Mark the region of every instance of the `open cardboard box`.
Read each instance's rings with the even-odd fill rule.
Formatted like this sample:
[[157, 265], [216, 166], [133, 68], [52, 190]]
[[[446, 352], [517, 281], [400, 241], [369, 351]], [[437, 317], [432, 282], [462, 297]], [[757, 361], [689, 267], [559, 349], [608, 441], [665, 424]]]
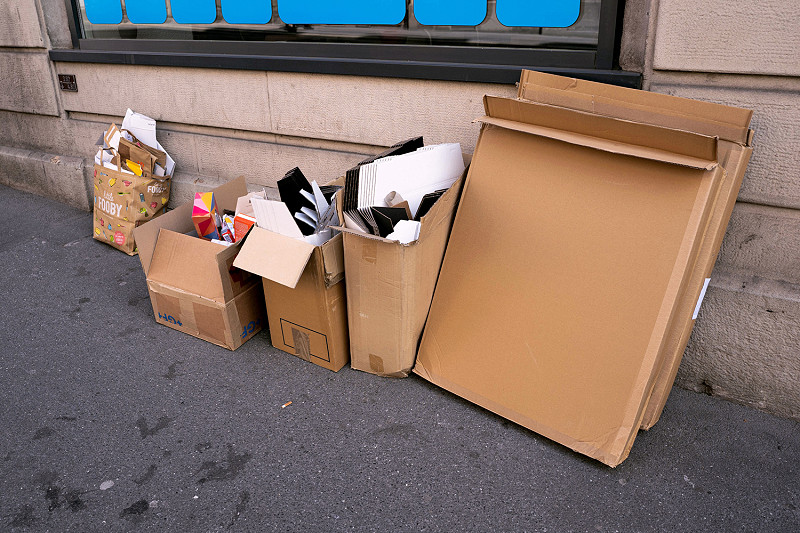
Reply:
[[718, 164], [718, 142], [714, 137], [550, 105], [505, 98], [486, 97], [481, 131], [450, 238], [414, 369], [415, 373], [471, 401], [584, 454], [614, 467], [627, 457], [641, 423], [657, 372], [666, 358], [666, 338], [680, 319], [680, 305], [698, 280], [690, 274], [697, 265], [704, 233], [717, 230], [709, 226], [725, 172]]
[[318, 246], [258, 227], [253, 227], [233, 265], [262, 277], [264, 294], [267, 306], [271, 338], [274, 347], [333, 371], [339, 371], [349, 360], [349, 345], [342, 245], [342, 234], [337, 235], [322, 245]]
[[649, 124], [688, 131], [719, 138], [718, 151], [719, 164], [726, 170], [709, 222], [709, 231], [704, 234], [689, 286], [680, 305], [680, 314], [667, 337], [664, 361], [657, 373], [656, 382], [647, 404], [641, 427], [647, 430], [657, 422], [668, 398], [696, 319], [698, 305], [707, 288], [752, 150], [751, 110], [585, 81], [531, 71], [523, 71], [519, 86], [518, 97], [526, 100]]
[[[265, 311], [260, 278], [233, 267], [234, 260], [240, 249], [239, 243], [227, 247], [187, 234], [195, 230], [192, 220], [192, 202], [189, 202], [135, 229], [135, 237], [139, 250], [139, 257], [146, 276], [152, 306], [156, 321], [170, 327], [232, 350], [237, 348], [261, 329], [265, 318]], [[238, 197], [248, 194], [245, 179], [240, 177], [213, 190], [219, 209], [234, 210]]]
[[[351, 361], [351, 368], [383, 376], [394, 377], [406, 377], [414, 365], [419, 341], [427, 316], [464, 180], [462, 175], [438, 200], [427, 214], [422, 217], [419, 237], [416, 241], [406, 244], [340, 227], [343, 234], [345, 275], [346, 274]], [[338, 218], [342, 221], [341, 198], [337, 200]], [[464, 154], [465, 164], [469, 163], [470, 155]]]

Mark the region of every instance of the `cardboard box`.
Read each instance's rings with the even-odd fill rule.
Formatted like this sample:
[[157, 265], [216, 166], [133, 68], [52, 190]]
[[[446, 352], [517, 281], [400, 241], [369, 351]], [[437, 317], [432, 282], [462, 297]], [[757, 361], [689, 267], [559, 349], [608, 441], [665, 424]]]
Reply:
[[317, 246], [258, 227], [253, 226], [233, 265], [262, 277], [264, 295], [267, 305], [271, 339], [274, 347], [333, 371], [339, 371], [349, 360], [349, 346], [342, 246], [342, 236], [338, 235], [322, 245]]
[[726, 172], [709, 223], [710, 231], [704, 235], [689, 285], [693, 289], [687, 290], [680, 305], [681, 315], [670, 332], [666, 342], [666, 355], [647, 405], [642, 424], [642, 429], [649, 429], [658, 421], [672, 387], [695, 322], [697, 308], [710, 278], [743, 178], [752, 150], [751, 110], [624, 88], [530, 71], [523, 71], [517, 96], [527, 100], [650, 124], [689, 131], [719, 138], [719, 162]]
[[[135, 229], [135, 238], [139, 248], [139, 255], [146, 277], [154, 314], [157, 322], [234, 351], [261, 329], [266, 317], [260, 278], [233, 267], [234, 260], [239, 252], [240, 245], [223, 246], [188, 234], [194, 230], [191, 216], [193, 203], [189, 202]], [[237, 198], [247, 193], [245, 179], [241, 177], [213, 190], [218, 204], [225, 209], [235, 208]]]
[[[414, 365], [420, 338], [427, 315], [464, 180], [461, 176], [421, 219], [419, 239], [409, 244], [405, 244], [343, 228], [345, 269], [347, 291], [351, 362], [351, 368], [387, 377], [406, 377]], [[470, 156], [464, 155], [467, 163]]]
[[717, 162], [717, 140], [712, 137], [521, 100], [485, 97], [486, 114], [440, 274], [414, 370], [424, 378], [471, 401], [588, 456], [614, 467], [627, 457], [641, 423], [645, 406], [664, 356], [663, 347], [688, 285], [724, 174]]

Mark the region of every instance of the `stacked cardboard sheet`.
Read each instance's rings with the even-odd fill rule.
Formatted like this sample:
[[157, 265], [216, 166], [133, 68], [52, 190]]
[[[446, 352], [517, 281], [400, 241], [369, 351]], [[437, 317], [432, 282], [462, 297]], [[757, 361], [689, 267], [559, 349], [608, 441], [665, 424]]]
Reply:
[[687, 101], [552, 76], [524, 72], [518, 99], [485, 97], [485, 117], [447, 249], [414, 369], [417, 374], [463, 397], [584, 454], [615, 467], [627, 457], [639, 428], [657, 421], [657, 414], [645, 416], [649, 409], [659, 412], [667, 395], [655, 385], [672, 382], [704, 285], [712, 267], [749, 155], [748, 112], [724, 112], [723, 107]]

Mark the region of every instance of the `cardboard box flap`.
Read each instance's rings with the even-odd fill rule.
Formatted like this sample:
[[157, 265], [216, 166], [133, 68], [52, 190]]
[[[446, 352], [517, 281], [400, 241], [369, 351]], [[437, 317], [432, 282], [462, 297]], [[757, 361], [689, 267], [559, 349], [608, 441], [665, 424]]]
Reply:
[[246, 182], [244, 176], [240, 176], [233, 180], [212, 190], [214, 194], [217, 204], [221, 209], [220, 216], [223, 210], [235, 211], [238, 199], [242, 196], [246, 196], [248, 193]]
[[430, 234], [442, 223], [450, 224], [454, 215], [454, 210], [453, 206], [458, 202], [464, 182], [466, 176], [469, 170], [469, 166], [466, 167], [462, 175], [442, 196], [433, 206], [427, 214], [421, 218], [421, 226], [419, 239], [415, 242], [422, 242]]
[[134, 231], [134, 238], [139, 251], [139, 257], [146, 277], [149, 273], [153, 253], [159, 236], [160, 229], [165, 228], [180, 233], [186, 233], [192, 231], [194, 228], [191, 217], [192, 207], [192, 203], [187, 203], [156, 218], [138, 227]]
[[158, 245], [152, 256], [147, 277], [152, 281], [180, 290], [223, 303], [226, 297], [220, 274], [220, 258], [236, 251], [220, 245], [191, 236], [161, 228], [157, 237]]
[[295, 288], [313, 252], [316, 247], [304, 241], [281, 235], [259, 227], [253, 227], [234, 262], [234, 266], [291, 288]]
[[329, 287], [341, 281], [344, 277], [344, 256], [342, 240], [343, 238], [341, 234], [338, 234], [320, 247], [322, 251], [325, 274], [325, 285]]
[[527, 100], [635, 121], [714, 136], [741, 144], [747, 143], [750, 122], [752, 117], [752, 110], [655, 93], [537, 72], [523, 70], [518, 88], [518, 97]]
[[477, 120], [482, 122], [610, 152], [639, 157], [696, 168], [710, 169], [717, 165], [717, 139], [699, 134], [586, 113], [579, 111], [536, 103], [505, 98], [486, 96], [484, 100], [487, 116]]

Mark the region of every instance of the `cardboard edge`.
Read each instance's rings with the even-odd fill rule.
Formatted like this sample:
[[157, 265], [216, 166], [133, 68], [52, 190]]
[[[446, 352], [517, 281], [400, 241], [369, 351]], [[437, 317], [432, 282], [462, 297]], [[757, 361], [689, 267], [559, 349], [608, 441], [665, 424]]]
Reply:
[[[618, 87], [606, 84], [541, 72], [523, 68], [518, 85], [518, 98], [526, 99], [526, 87], [533, 86], [563, 93], [566, 98], [587, 97], [598, 97], [616, 101], [622, 104], [646, 107], [660, 114], [673, 113], [689, 116], [697, 116], [703, 120], [740, 128], [749, 128], [753, 113], [750, 109], [742, 108], [711, 102], [707, 102], [637, 89]], [[741, 143], [741, 140], [729, 139], [733, 142]]]
[[341, 232], [319, 247], [322, 252], [322, 259], [325, 276], [325, 281], [326, 287], [330, 287], [341, 281], [345, 278], [343, 239]]
[[[667, 360], [663, 369], [656, 377], [656, 381], [640, 428], [650, 430], [659, 420], [668, 399], [682, 359], [685, 348], [688, 344], [695, 321], [691, 319], [685, 326], [678, 343], [674, 347], [673, 353], [667, 355]], [[726, 198], [724, 204], [718, 204], [721, 210], [717, 233], [711, 239], [704, 265], [698, 268], [702, 269], [703, 279], [712, 277], [714, 265], [723, 241], [730, 218], [752, 153], [752, 147], [741, 147], [737, 172], [730, 180]], [[714, 215], [712, 212], [712, 225]]]
[[691, 277], [690, 267], [696, 262], [708, 223], [711, 216], [711, 209], [715, 202], [724, 174], [722, 167], [717, 167], [712, 171], [707, 171], [699, 188], [684, 235], [665, 293], [647, 350], [638, 374], [634, 383], [639, 384], [630, 396], [623, 419], [629, 422], [618, 429], [612, 448], [615, 452], [619, 449], [622, 460], [628, 455], [639, 430], [656, 381], [656, 377], [667, 356], [667, 340], [670, 332], [679, 316], [681, 303]]
[[543, 436], [557, 445], [566, 447], [576, 452], [587, 456], [613, 468], [619, 465], [626, 457], [608, 453], [599, 448], [594, 446], [589, 443], [577, 440], [503, 406], [498, 403], [448, 380], [437, 373], [424, 368], [424, 366], [418, 364], [413, 368], [413, 373], [433, 384], [482, 408], [519, 425], [527, 431]]
[[[272, 232], [263, 228], [253, 227], [250, 231], [235, 260], [233, 266], [291, 288], [295, 288], [307, 265], [313, 252], [317, 247], [302, 240], [289, 237]], [[277, 245], [283, 247], [284, 251], [283, 257], [287, 255], [285, 251], [287, 246], [295, 250], [293, 264], [285, 266], [288, 270], [285, 276], [276, 276], [274, 271], [266, 266]]]
[[133, 232], [135, 242], [139, 251], [140, 261], [145, 275], [148, 274], [153, 255], [157, 242], [159, 233], [162, 228], [170, 229], [179, 233], [185, 233], [191, 231], [193, 227], [191, 216], [192, 207], [191, 203], [186, 203], [147, 222], [135, 228]]
[[[529, 133], [610, 152], [639, 157], [701, 169], [709, 170], [716, 164], [718, 138], [711, 136], [600, 115], [528, 101], [507, 98], [484, 96], [486, 115], [478, 121], [509, 129]], [[605, 131], [618, 130], [624, 133], [618, 140], [612, 140], [593, 135], [595, 126]], [[572, 129], [560, 128], [557, 123], [572, 118], [577, 126]]]

